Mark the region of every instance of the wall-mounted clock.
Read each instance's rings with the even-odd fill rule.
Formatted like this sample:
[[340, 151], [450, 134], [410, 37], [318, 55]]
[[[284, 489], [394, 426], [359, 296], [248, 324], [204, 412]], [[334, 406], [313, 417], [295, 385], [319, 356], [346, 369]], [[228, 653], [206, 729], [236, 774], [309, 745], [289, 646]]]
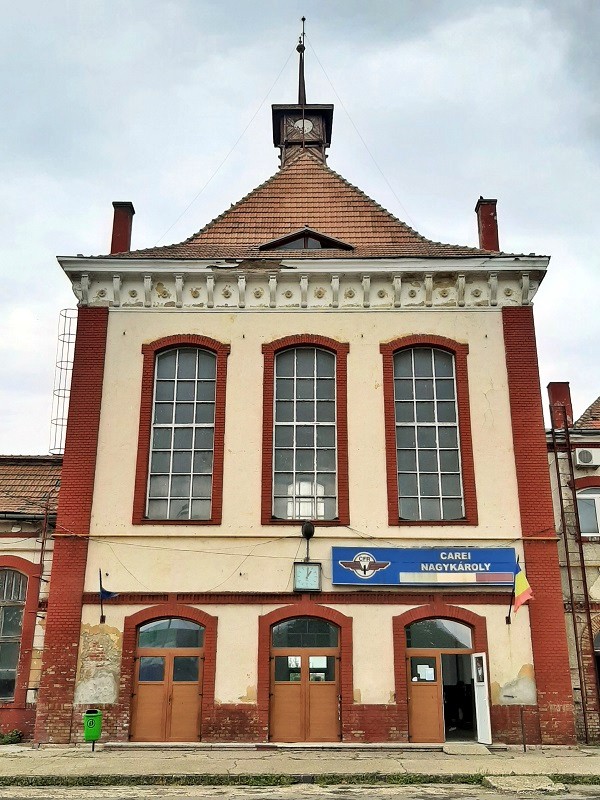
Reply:
[[310, 592], [313, 591], [321, 591], [321, 564], [314, 562], [294, 562], [294, 591]]

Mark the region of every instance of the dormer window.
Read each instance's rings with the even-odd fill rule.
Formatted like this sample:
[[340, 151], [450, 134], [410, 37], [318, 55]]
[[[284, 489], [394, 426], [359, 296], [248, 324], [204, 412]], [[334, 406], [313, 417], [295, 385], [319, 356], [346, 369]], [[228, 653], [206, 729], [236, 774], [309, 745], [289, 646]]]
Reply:
[[353, 250], [352, 245], [342, 241], [325, 235], [308, 227], [302, 229], [262, 244], [259, 248], [261, 250], [299, 250], [334, 249]]

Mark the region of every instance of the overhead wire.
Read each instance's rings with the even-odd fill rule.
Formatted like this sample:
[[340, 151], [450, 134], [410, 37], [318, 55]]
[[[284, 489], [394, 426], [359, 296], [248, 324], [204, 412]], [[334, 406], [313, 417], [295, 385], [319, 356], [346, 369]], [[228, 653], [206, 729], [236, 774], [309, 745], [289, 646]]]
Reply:
[[315, 49], [308, 35], [307, 34], [306, 38], [313, 54], [341, 107], [345, 113], [373, 163], [401, 208], [405, 217], [407, 218], [413, 228], [415, 228], [415, 224], [406, 208], [400, 199], [372, 153], [354, 120], [350, 114], [319, 58]]
[[154, 246], [156, 247], [184, 216], [212, 181], [230, 157], [243, 137], [258, 115], [281, 76], [295, 51], [295, 47], [289, 54], [280, 71], [253, 115], [231, 148], [208, 179], [190, 202], [168, 229], [159, 237]]

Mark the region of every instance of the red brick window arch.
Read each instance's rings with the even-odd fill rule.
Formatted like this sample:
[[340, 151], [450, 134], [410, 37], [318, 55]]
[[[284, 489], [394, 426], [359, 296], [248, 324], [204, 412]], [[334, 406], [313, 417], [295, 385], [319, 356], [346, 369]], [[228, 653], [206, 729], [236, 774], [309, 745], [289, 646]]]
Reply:
[[222, 508], [226, 365], [229, 346], [203, 336], [193, 335], [176, 335], [142, 346], [143, 363], [140, 422], [133, 519], [134, 524], [220, 524]]
[[381, 346], [383, 361], [388, 507], [389, 525], [404, 525], [477, 524], [476, 497], [470, 419], [467, 365], [468, 345], [442, 337], [420, 335], [395, 340]]
[[263, 432], [262, 524], [297, 524], [299, 520], [312, 519], [324, 525], [349, 525], [347, 413], [347, 357], [349, 346], [326, 337], [313, 335], [295, 335], [264, 345]]

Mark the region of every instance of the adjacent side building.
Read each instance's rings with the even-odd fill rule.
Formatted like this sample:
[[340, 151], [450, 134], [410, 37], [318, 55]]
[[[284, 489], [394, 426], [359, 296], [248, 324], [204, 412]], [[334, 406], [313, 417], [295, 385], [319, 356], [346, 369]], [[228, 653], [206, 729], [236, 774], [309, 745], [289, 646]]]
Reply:
[[600, 639], [600, 398], [596, 399], [580, 417], [574, 418], [569, 383], [555, 382], [548, 385], [552, 426], [547, 435], [551, 478], [557, 527], [565, 612], [576, 713], [577, 733], [580, 740], [588, 742], [600, 741], [599, 693]]
[[52, 537], [55, 525], [62, 458], [58, 456], [0, 455], [0, 732], [19, 730], [27, 737], [32, 737], [34, 728], [36, 700], [40, 679], [46, 606], [53, 547]]

